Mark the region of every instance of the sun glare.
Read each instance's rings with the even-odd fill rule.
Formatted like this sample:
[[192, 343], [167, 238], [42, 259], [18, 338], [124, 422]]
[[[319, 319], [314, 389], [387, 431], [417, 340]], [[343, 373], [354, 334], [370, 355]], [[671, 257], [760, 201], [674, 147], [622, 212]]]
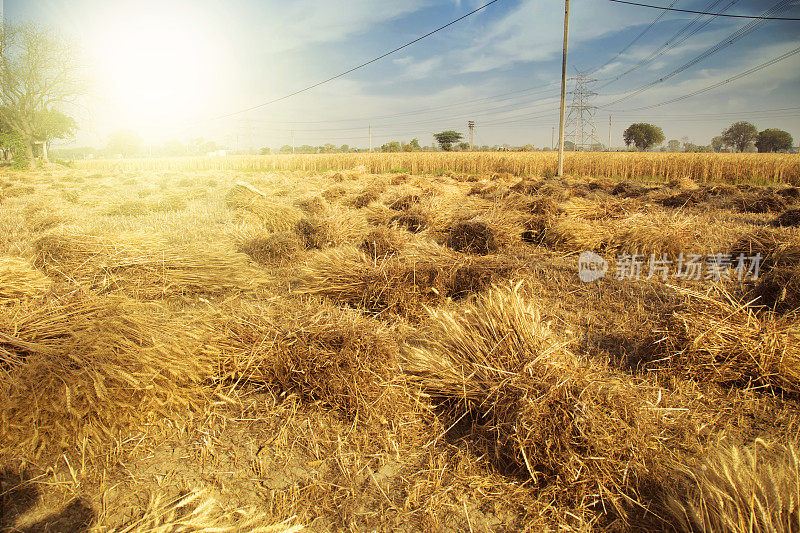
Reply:
[[99, 30], [94, 45], [98, 69], [98, 83], [108, 103], [119, 115], [120, 121], [144, 135], [155, 135], [197, 115], [212, 99], [216, 77], [212, 74], [218, 65], [220, 54], [212, 32], [205, 31], [203, 21], [184, 12], [166, 12], [162, 10], [118, 9], [108, 15]]

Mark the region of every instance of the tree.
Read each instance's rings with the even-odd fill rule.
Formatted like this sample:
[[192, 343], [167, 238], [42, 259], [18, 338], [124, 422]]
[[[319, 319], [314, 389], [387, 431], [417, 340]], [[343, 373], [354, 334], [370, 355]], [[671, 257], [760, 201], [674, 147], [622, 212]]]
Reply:
[[137, 154], [141, 151], [143, 142], [141, 138], [136, 132], [129, 130], [119, 130], [109, 135], [107, 150], [113, 155], [120, 154], [125, 157], [129, 157]]
[[[667, 146], [667, 151], [672, 152], [678, 152], [682, 150], [681, 142], [675, 139], [673, 139], [668, 141]], [[685, 142], [684, 145], [686, 144]]]
[[711, 143], [711, 147], [714, 152], [720, 152], [724, 148], [725, 144], [724, 140], [722, 136], [716, 136], [712, 138]]
[[736, 151], [743, 152], [747, 149], [750, 144], [755, 141], [758, 135], [758, 129], [752, 124], [745, 121], [740, 121], [733, 124], [722, 132], [722, 137], [723, 141], [726, 145], [734, 147]]
[[661, 128], [648, 123], [634, 123], [627, 128], [623, 134], [623, 138], [627, 146], [634, 144], [638, 150], [646, 150], [650, 147], [659, 145], [664, 141], [665, 137]]
[[267, 155], [271, 153], [271, 149], [268, 147], [263, 147], [259, 150], [259, 154], [262, 155]]
[[576, 146], [574, 142], [573, 141], [565, 140], [563, 143], [563, 149], [566, 151], [574, 151], [576, 150]]
[[381, 152], [401, 152], [401, 147], [400, 143], [396, 141], [393, 141], [388, 143], [383, 144], [380, 148]]
[[3, 123], [0, 123], [0, 160], [6, 160], [15, 155], [14, 164], [15, 168], [23, 169], [27, 168], [29, 160], [24, 157], [24, 148], [25, 142], [19, 134], [3, 127]]
[[409, 145], [411, 149], [411, 151], [421, 151], [422, 149], [417, 138], [413, 138], [410, 142]]
[[760, 153], [765, 152], [774, 152], [784, 150], [791, 150], [793, 143], [793, 138], [788, 132], [778, 129], [765, 129], [759, 133], [755, 142], [755, 145]]
[[65, 139], [72, 136], [77, 129], [77, 125], [74, 119], [54, 109], [46, 109], [38, 112], [34, 115], [33, 128], [33, 141], [37, 143], [41, 143], [43, 159], [47, 160], [47, 150], [49, 145], [53, 140], [60, 139]]
[[[0, 120], [8, 130], [18, 135], [22, 140], [23, 157], [30, 159], [33, 155], [33, 146], [39, 136], [40, 142], [47, 142], [47, 137], [56, 134], [55, 130], [48, 130], [47, 122], [43, 117], [55, 118], [53, 110], [74, 104], [83, 93], [85, 82], [74, 46], [53, 32], [33, 24], [17, 25], [0, 22]], [[67, 126], [67, 130], [74, 129], [74, 122], [62, 121], [60, 127]], [[60, 114], [59, 119], [68, 117]]]
[[461, 134], [451, 130], [447, 130], [439, 133], [435, 133], [434, 136], [437, 142], [440, 146], [442, 150], [447, 151], [452, 151], [452, 144], [458, 142], [463, 138], [463, 134]]

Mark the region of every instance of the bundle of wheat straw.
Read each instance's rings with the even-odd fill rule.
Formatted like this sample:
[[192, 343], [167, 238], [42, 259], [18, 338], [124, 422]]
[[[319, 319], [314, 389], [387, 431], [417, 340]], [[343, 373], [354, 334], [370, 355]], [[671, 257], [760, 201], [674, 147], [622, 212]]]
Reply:
[[743, 447], [727, 444], [721, 446], [700, 461], [677, 467], [680, 488], [665, 493], [662, 497], [663, 519], [678, 532], [706, 532], [739, 533], [762, 532], [788, 533], [800, 530], [800, 453], [795, 443], [779, 444], [757, 439], [751, 446]]
[[693, 252], [694, 248], [689, 231], [693, 224], [692, 219], [675, 215], [668, 215], [658, 216], [650, 214], [639, 213], [615, 222], [615, 233], [614, 240], [620, 253], [631, 254], [641, 254], [647, 257], [654, 253], [659, 259], [666, 255], [669, 260], [675, 261], [681, 253], [686, 254]]
[[134, 232], [103, 236], [87, 234], [71, 228], [45, 234], [34, 243], [34, 264], [53, 276], [90, 287], [104, 289], [121, 289], [140, 298], [155, 298], [172, 294], [215, 293], [245, 288], [254, 284], [246, 255], [236, 252], [224, 244], [172, 244], [166, 236]]
[[0, 348], [19, 354], [17, 364], [11, 367], [0, 384], [0, 402], [3, 406], [3, 415], [0, 419], [0, 448], [21, 457], [31, 457], [35, 454], [75, 452], [75, 442], [84, 442], [88, 457], [101, 457], [125, 431], [152, 426], [191, 415], [202, 405], [197, 402], [205, 396], [198, 384], [212, 378], [215, 339], [210, 329], [190, 317], [177, 316], [154, 304], [145, 304], [121, 297], [109, 298], [87, 297], [69, 302], [12, 310], [0, 325]]
[[622, 496], [635, 494], [639, 483], [655, 473], [661, 460], [671, 454], [668, 445], [690, 440], [692, 432], [684, 414], [674, 409], [668, 393], [650, 384], [621, 375], [571, 352], [566, 342], [543, 323], [537, 308], [522, 298], [519, 286], [494, 289], [456, 310], [429, 310], [429, 319], [413, 341], [402, 348], [403, 367], [435, 401], [448, 409], [452, 420], [459, 420], [471, 413], [473, 438], [480, 450], [502, 463], [510, 461], [544, 487], [555, 484], [559, 500], [575, 503], [591, 497], [612, 505], [622, 514]]
[[31, 266], [28, 262], [18, 258], [7, 256], [0, 256], [0, 302], [7, 299], [26, 298], [35, 298], [45, 294], [52, 284], [52, 280]]
[[389, 384], [397, 374], [397, 343], [384, 325], [353, 310], [343, 309], [319, 300], [294, 299], [289, 301], [264, 304], [235, 303], [225, 307], [218, 327], [225, 340], [221, 345], [220, 380], [227, 382], [257, 383], [275, 386], [298, 394], [304, 399], [321, 402], [354, 418], [363, 420], [392, 418], [391, 411], [399, 405], [397, 392]]
[[681, 176], [675, 177], [669, 180], [667, 186], [671, 188], [675, 188], [683, 190], [690, 191], [698, 190], [700, 187], [692, 178], [688, 176], [683, 175]]
[[569, 217], [559, 217], [547, 222], [543, 237], [544, 243], [550, 247], [566, 251], [578, 252], [586, 250], [593, 251], [601, 251], [607, 249], [612, 243], [614, 237], [607, 224], [600, 221], [591, 222]]
[[443, 301], [449, 298], [463, 298], [488, 286], [498, 277], [510, 274], [515, 269], [507, 258], [493, 256], [475, 257], [453, 251], [434, 243], [415, 243], [406, 246], [396, 254], [379, 258], [367, 256], [355, 247], [347, 246], [329, 249], [313, 255], [304, 266], [300, 268], [292, 280], [295, 293], [326, 296], [340, 302], [374, 312], [390, 310], [402, 314], [418, 309], [421, 304]]
[[255, 231], [240, 231], [234, 236], [238, 251], [246, 254], [256, 262], [266, 266], [272, 266], [291, 263], [300, 257], [304, 249], [304, 244], [297, 233], [293, 231], [287, 231], [274, 233], [261, 230]]
[[745, 304], [738, 302], [722, 288], [715, 288], [711, 293], [684, 291], [684, 300], [667, 320], [666, 333], [663, 343], [666, 354], [656, 365], [666, 365], [674, 372], [720, 383], [745, 387], [771, 385], [795, 393], [800, 392], [800, 323], [790, 315], [780, 317], [770, 312], [759, 314]]

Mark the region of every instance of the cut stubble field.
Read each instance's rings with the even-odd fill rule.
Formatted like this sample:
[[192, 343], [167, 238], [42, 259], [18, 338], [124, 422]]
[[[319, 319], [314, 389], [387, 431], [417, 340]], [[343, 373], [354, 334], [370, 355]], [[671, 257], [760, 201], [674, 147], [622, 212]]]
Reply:
[[[455, 154], [446, 166], [440, 154], [262, 158], [192, 160], [82, 162], [74, 169], [52, 166], [29, 172], [0, 172], [0, 530], [18, 531], [408, 531], [794, 531], [799, 527], [800, 471], [797, 442], [800, 418], [800, 168], [792, 156], [763, 157], [735, 179], [703, 174], [745, 160], [736, 156], [717, 164], [650, 153], [652, 173], [628, 170], [645, 159], [599, 162], [616, 154], [585, 155], [593, 169], [549, 178], [549, 156]], [[698, 257], [706, 273], [719, 253], [729, 258], [709, 279], [650, 272], [651, 260]], [[608, 267], [604, 277], [585, 283], [578, 274], [587, 257]], [[759, 275], [739, 280], [738, 258], [758, 257]]]

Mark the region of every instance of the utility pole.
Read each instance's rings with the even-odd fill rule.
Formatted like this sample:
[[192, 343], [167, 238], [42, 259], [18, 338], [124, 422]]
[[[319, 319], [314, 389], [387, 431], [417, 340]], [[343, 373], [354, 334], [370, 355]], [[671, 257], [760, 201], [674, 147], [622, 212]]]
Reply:
[[560, 116], [559, 129], [559, 142], [558, 171], [557, 176], [563, 177], [564, 133], [565, 107], [566, 85], [567, 54], [568, 44], [569, 12], [569, 0], [565, 0], [565, 12], [564, 33], [562, 63], [561, 90]]
[[368, 128], [369, 134], [369, 150], [370, 154], [373, 150], [372, 139], [371, 125], [370, 124]]
[[555, 149], [555, 140], [554, 142], [555, 136], [555, 126], [552, 127], [551, 138], [551, 149]]
[[609, 142], [608, 146], [610, 152], [611, 149], [612, 137], [612, 117], [613, 116], [609, 115]]
[[292, 151], [293, 155], [295, 152], [295, 143], [294, 134], [294, 130], [291, 130]]
[[473, 149], [473, 132], [475, 124], [475, 122], [471, 120], [469, 122], [468, 120], [469, 135], [470, 151], [474, 150]]

